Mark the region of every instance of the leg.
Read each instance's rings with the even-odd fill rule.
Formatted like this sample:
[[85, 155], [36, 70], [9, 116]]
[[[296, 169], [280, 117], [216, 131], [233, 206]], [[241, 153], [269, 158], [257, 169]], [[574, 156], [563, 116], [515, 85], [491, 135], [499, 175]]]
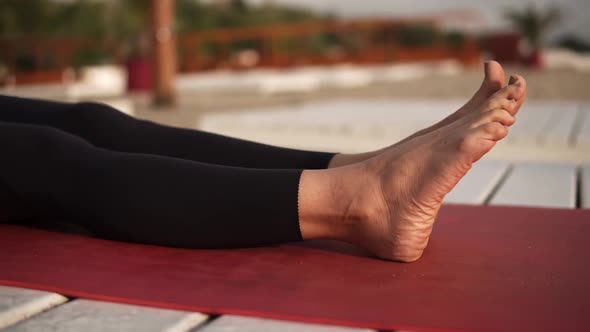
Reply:
[[96, 148], [82, 139], [51, 128], [26, 125], [0, 124], [0, 146], [6, 161], [0, 164], [0, 180], [26, 204], [35, 217], [64, 219], [84, 226], [98, 235], [113, 239], [171, 246], [194, 247], [220, 247], [249, 246], [317, 238], [331, 238], [363, 246], [382, 258], [409, 262], [419, 258], [427, 244], [436, 216], [445, 196], [480, 158], [508, 133], [507, 127], [514, 123], [515, 103], [508, 100], [512, 94], [519, 102], [525, 94], [524, 82], [518, 81], [488, 99], [478, 110], [448, 125], [398, 145], [364, 162], [328, 170], [267, 170], [226, 167], [152, 155], [122, 153]]
[[13, 202], [18, 200], [30, 218], [41, 220], [56, 220], [79, 225], [96, 235], [110, 239], [162, 245], [188, 247], [221, 247], [252, 246], [300, 240], [297, 205], [300, 170], [248, 169], [214, 165], [154, 155], [122, 153], [97, 148], [80, 138], [49, 127], [30, 125], [0, 123], [0, 148], [3, 158], [0, 168], [0, 181], [4, 190], [13, 194]]
[[335, 154], [280, 148], [194, 130], [183, 129], [164, 126], [130, 117], [106, 105], [94, 103], [84, 103], [72, 104], [4, 96], [0, 96], [0, 122], [23, 123], [53, 127], [83, 138], [97, 147], [123, 152], [153, 154], [213, 164], [253, 168], [261, 168], [296, 169], [300, 168], [317, 169], [325, 168]]

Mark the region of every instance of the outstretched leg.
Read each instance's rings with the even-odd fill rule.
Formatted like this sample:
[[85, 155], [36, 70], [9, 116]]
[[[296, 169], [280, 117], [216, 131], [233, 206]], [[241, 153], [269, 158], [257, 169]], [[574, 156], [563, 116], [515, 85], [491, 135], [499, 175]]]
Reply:
[[200, 131], [170, 127], [131, 117], [104, 104], [83, 102], [75, 104], [29, 99], [0, 95], [0, 121], [5, 122], [50, 126], [83, 138], [95, 146], [115, 151], [123, 152], [153, 154], [213, 164], [253, 168], [296, 169], [322, 169], [327, 167], [334, 154], [282, 148], [242, 140]]
[[[0, 180], [2, 192], [10, 193], [11, 207], [4, 199], [0, 201], [0, 216], [4, 222], [19, 222], [29, 218], [42, 222], [57, 221], [78, 225], [98, 236], [110, 239], [151, 244], [194, 248], [252, 246], [300, 240], [297, 205], [300, 170], [275, 170], [240, 168], [214, 165], [154, 155], [123, 153], [97, 148], [80, 138], [50, 127], [18, 124], [0, 123], [0, 150], [3, 156], [0, 165]], [[19, 202], [22, 213], [14, 213], [14, 202]]]
[[31, 218], [64, 220], [83, 226], [95, 234], [110, 239], [161, 245], [197, 248], [251, 246], [318, 238], [332, 238], [363, 246], [382, 258], [409, 262], [419, 258], [427, 244], [436, 216], [445, 196], [480, 158], [508, 133], [507, 127], [513, 124], [517, 104], [525, 94], [524, 82], [517, 80], [488, 99], [477, 109], [448, 125], [394, 147], [377, 156], [360, 163], [328, 170], [277, 170], [228, 167], [154, 155], [115, 152], [95, 147], [82, 139], [49, 127], [0, 123], [0, 148], [4, 157], [0, 167], [0, 182], [21, 201]]

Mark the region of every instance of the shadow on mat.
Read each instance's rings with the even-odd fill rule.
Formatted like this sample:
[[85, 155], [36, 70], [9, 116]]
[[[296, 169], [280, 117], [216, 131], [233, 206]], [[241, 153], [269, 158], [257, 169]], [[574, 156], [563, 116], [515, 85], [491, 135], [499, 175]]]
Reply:
[[[376, 258], [373, 254], [359, 247], [347, 243], [330, 240], [312, 240], [308, 241], [287, 244], [287, 246], [291, 246], [304, 249], [320, 251], [332, 254], [338, 254], [363, 258]], [[23, 219], [16, 221], [0, 221], [0, 223], [29, 227], [42, 230], [101, 239], [105, 239], [92, 233], [88, 230], [78, 225], [60, 221], [50, 220]], [[281, 245], [257, 247], [255, 248], [265, 248], [278, 247]], [[221, 250], [234, 250], [239, 248], [218, 249]], [[241, 248], [244, 249], [256, 249], [254, 248]], [[121, 243], [126, 241], [117, 241]]]
[[361, 248], [347, 243], [329, 240], [312, 240], [304, 242], [290, 244], [291, 246], [302, 247], [307, 249], [318, 250], [326, 252], [341, 254], [351, 256], [367, 258], [376, 258], [373, 254], [368, 251]]

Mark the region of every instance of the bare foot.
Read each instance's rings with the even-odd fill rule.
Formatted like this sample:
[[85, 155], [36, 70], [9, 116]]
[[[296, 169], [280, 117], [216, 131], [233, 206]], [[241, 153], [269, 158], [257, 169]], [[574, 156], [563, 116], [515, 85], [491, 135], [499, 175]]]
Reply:
[[[368, 248], [382, 258], [410, 262], [418, 259], [426, 246], [437, 214], [444, 198], [466, 174], [473, 164], [493, 148], [497, 142], [507, 136], [509, 127], [515, 123], [514, 115], [522, 103], [525, 92], [524, 87], [524, 78], [513, 80], [514, 83], [499, 91], [478, 106], [466, 107], [464, 117], [447, 126], [407, 142], [367, 162], [366, 168], [372, 172], [378, 184], [374, 190], [379, 191], [381, 197], [374, 209], [375, 215], [360, 227], [357, 242], [363, 246]], [[369, 194], [375, 197], [379, 194]]]
[[[394, 144], [394, 146], [404, 143], [418, 137], [429, 133], [452, 123], [473, 112], [477, 112], [481, 107], [483, 103], [487, 102], [490, 97], [501, 89], [505, 81], [505, 72], [501, 65], [495, 61], [489, 61], [484, 63], [484, 72], [485, 76], [479, 89], [466, 104], [449, 116], [432, 126], [419, 131], [401, 141]], [[356, 163], [369, 159], [386, 151], [391, 148], [391, 146], [380, 150], [358, 154], [337, 154], [330, 163], [329, 168], [339, 167]], [[522, 84], [525, 84], [524, 89], [526, 95], [526, 81], [519, 76], [511, 76], [509, 84], [514, 83], [516, 79], [521, 79]], [[519, 109], [526, 96], [517, 101], [516, 109]]]
[[[428, 242], [434, 222], [444, 198], [466, 174], [473, 164], [494, 147], [496, 143], [508, 134], [508, 127], [514, 124], [516, 114], [526, 95], [526, 84], [523, 78], [514, 78], [512, 83], [476, 105], [466, 107], [464, 115], [448, 125], [393, 147], [378, 156], [354, 165], [324, 172], [338, 171], [334, 173], [314, 173], [304, 172], [300, 185], [300, 222], [303, 238], [327, 237], [342, 240], [365, 247], [383, 259], [411, 262], [417, 260], [422, 254]], [[314, 175], [327, 175], [328, 183], [318, 178], [318, 183], [314, 183]], [[325, 206], [337, 207], [328, 212]], [[327, 201], [322, 199], [327, 196], [331, 198]]]

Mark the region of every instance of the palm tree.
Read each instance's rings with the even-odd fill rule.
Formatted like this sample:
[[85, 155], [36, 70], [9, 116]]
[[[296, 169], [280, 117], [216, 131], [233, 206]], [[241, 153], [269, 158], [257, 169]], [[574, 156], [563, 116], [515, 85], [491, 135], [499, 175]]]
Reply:
[[562, 16], [560, 8], [552, 7], [543, 10], [531, 4], [522, 10], [513, 9], [505, 11], [505, 18], [521, 33], [524, 40], [528, 43], [527, 47], [530, 52], [530, 62], [535, 65], [540, 65], [540, 53], [545, 37], [550, 29], [560, 22]]

